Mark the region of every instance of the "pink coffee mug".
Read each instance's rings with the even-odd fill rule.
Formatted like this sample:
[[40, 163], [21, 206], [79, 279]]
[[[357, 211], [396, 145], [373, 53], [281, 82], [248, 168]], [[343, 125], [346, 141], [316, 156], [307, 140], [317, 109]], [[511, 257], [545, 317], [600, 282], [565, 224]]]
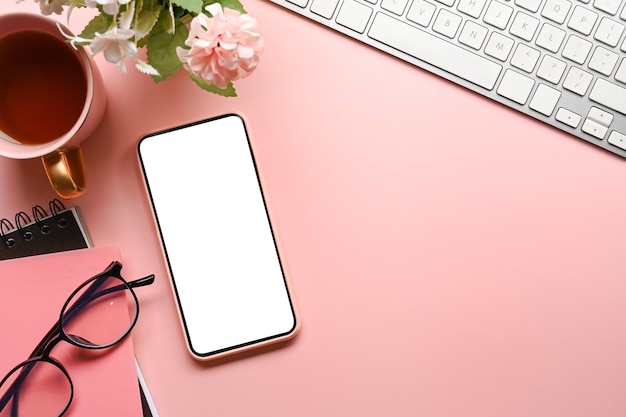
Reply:
[[46, 17], [33, 13], [0, 13], [0, 156], [16, 159], [40, 158], [50, 182], [60, 196], [64, 198], [73, 198], [82, 194], [86, 186], [86, 176], [84, 160], [79, 144], [91, 134], [102, 120], [106, 105], [106, 94], [99, 70], [83, 47], [69, 44], [59, 27], [67, 34], [71, 34], [69, 29]]

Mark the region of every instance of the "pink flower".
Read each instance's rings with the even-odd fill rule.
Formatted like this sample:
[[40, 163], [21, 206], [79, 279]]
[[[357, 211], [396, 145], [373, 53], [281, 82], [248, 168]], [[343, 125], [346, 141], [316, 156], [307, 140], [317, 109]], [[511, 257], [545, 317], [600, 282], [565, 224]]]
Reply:
[[224, 8], [218, 3], [208, 5], [205, 9], [214, 17], [199, 14], [191, 21], [189, 35], [185, 43], [190, 49], [178, 47], [176, 51], [179, 58], [183, 63], [185, 69], [194, 75], [219, 88], [225, 88], [229, 82], [249, 76], [257, 67], [263, 48], [263, 38], [256, 30], [257, 24], [256, 20], [248, 15], [228, 8]]

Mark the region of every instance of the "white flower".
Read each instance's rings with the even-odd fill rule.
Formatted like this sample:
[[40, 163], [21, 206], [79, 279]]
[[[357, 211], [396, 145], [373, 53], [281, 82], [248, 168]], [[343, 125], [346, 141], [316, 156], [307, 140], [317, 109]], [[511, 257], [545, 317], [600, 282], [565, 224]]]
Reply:
[[[102, 10], [107, 14], [115, 16], [119, 11], [119, 6], [122, 5], [127, 4], [132, 0], [85, 0], [85, 6], [94, 8], [99, 5], [102, 6]], [[46, 0], [39, 0], [42, 1], [48, 1]]]
[[134, 31], [129, 29], [122, 29], [115, 27], [102, 34], [96, 33], [90, 45], [92, 53], [95, 55], [102, 52], [106, 60], [109, 62], [117, 64], [120, 69], [125, 73], [126, 69], [124, 62], [124, 58], [129, 57], [135, 59], [137, 52], [137, 47], [133, 40], [130, 39], [134, 37]]

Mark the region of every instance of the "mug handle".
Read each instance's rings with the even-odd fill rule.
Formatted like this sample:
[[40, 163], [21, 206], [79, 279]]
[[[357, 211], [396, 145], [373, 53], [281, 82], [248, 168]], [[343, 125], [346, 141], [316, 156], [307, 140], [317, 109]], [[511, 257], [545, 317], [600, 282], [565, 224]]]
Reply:
[[67, 199], [74, 198], [83, 194], [86, 188], [86, 171], [82, 149], [78, 146], [70, 148], [57, 150], [41, 158], [45, 171], [50, 182], [60, 197]]

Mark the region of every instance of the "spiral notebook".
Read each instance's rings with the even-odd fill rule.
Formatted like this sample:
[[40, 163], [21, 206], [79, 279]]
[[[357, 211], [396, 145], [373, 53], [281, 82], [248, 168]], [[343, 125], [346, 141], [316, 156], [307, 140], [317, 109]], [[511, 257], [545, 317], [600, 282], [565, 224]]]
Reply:
[[84, 225], [80, 211], [77, 206], [66, 209], [59, 199], [50, 201], [48, 211], [39, 205], [33, 206], [30, 214], [24, 211], [16, 212], [13, 222], [7, 218], [0, 219], [0, 260], [4, 260], [55, 252], [92, 247], [92, 242]]
[[[49, 202], [47, 210], [39, 205], [32, 206], [30, 213], [22, 211], [15, 214], [12, 221], [7, 218], [0, 218], [0, 261], [5, 260], [92, 247], [94, 247], [78, 205], [66, 209], [61, 200], [55, 199]], [[135, 360], [140, 390], [141, 401], [144, 417], [158, 417], [157, 411], [138, 363]]]

